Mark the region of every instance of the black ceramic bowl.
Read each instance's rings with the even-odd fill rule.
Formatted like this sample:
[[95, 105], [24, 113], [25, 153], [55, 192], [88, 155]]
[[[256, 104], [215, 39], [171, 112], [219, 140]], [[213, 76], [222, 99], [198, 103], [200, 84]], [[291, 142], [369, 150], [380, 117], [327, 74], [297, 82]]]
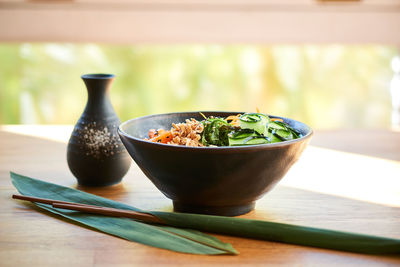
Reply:
[[[122, 141], [131, 156], [145, 174], [164, 195], [173, 200], [174, 210], [180, 212], [199, 213], [232, 216], [246, 213], [254, 209], [255, 201], [273, 188], [297, 160], [307, 145], [312, 134], [312, 129], [306, 125], [293, 119], [271, 116], [271, 118], [280, 118], [298, 131], [304, 136], [298, 139], [279, 143], [236, 147], [191, 147], [179, 146], [157, 143], [143, 140], [148, 134], [149, 129], [170, 129], [172, 123], [184, 122], [188, 118], [202, 120], [202, 116], [197, 112], [185, 112], [153, 115], [132, 119], [121, 124], [118, 131]], [[244, 112], [202, 112], [206, 116], [226, 117]]]

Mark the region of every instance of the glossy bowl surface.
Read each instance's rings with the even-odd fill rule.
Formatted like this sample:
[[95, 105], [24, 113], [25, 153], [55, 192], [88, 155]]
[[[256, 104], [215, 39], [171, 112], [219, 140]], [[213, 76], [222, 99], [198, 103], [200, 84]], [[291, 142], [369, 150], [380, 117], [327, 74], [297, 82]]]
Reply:
[[[143, 140], [147, 135], [149, 129], [170, 129], [173, 123], [179, 123], [191, 118], [202, 120], [202, 116], [197, 112], [183, 112], [179, 113], [158, 114], [132, 119], [121, 124], [118, 131], [121, 139], [127, 150], [133, 159], [145, 174], [162, 193], [173, 201], [174, 211], [231, 216], [247, 213], [254, 208], [256, 200], [260, 198], [277, 184], [296, 161], [306, 147], [312, 135], [312, 129], [303, 123], [292, 119], [274, 116], [270, 118], [281, 118], [292, 127], [298, 130], [302, 135], [300, 139], [271, 144], [242, 146], [238, 147], [187, 147], [156, 143]], [[202, 112], [205, 116], [226, 117], [244, 112]]]

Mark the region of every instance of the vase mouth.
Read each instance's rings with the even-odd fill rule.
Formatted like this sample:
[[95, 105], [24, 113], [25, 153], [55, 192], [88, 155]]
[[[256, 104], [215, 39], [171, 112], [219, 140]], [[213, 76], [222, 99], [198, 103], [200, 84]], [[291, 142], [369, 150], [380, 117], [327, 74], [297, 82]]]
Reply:
[[85, 74], [80, 77], [83, 79], [108, 79], [113, 78], [116, 76], [113, 74], [109, 74], [97, 73], [95, 74]]

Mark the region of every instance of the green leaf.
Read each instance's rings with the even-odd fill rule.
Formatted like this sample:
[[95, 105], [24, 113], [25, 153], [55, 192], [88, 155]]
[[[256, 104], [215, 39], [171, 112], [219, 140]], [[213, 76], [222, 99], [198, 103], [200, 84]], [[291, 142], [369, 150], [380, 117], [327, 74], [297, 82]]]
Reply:
[[[68, 219], [109, 234], [140, 243], [151, 246], [185, 253], [214, 255], [223, 254], [239, 254], [230, 244], [222, 242], [216, 238], [205, 234], [195, 230], [179, 229], [167, 226], [160, 226], [143, 223], [126, 218], [120, 218], [97, 215], [80, 212], [54, 208], [50, 205], [36, 203], [37, 206]], [[140, 210], [131, 206], [81, 191], [34, 179], [11, 172], [10, 174], [12, 182], [19, 192], [24, 195], [50, 199], [108, 207], [138, 211]]]
[[[292, 244], [353, 252], [372, 254], [400, 254], [400, 240], [396, 239], [323, 229], [294, 225], [247, 219], [218, 216], [179, 213], [163, 212], [150, 212], [171, 226], [157, 226], [145, 224], [128, 219], [108, 217], [87, 214], [79, 212], [55, 209], [41, 203], [37, 205], [52, 212], [107, 233], [130, 240], [157, 247], [183, 252], [197, 254], [238, 254], [230, 244], [223, 243], [214, 237], [198, 232], [202, 231], [285, 243]], [[133, 207], [83, 192], [11, 173], [13, 183], [21, 194], [67, 201], [140, 211]]]
[[172, 226], [190, 228], [208, 232], [272, 241], [307, 246], [361, 253], [372, 254], [400, 254], [400, 240], [382, 237], [345, 232], [294, 225], [247, 219], [217, 216], [179, 213], [157, 212], [150, 212], [158, 217]]

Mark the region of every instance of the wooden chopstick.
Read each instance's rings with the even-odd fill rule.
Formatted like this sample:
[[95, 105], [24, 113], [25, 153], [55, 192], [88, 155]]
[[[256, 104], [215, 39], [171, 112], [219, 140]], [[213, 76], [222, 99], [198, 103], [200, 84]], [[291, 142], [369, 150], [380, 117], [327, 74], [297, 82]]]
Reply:
[[12, 195], [12, 198], [16, 199], [23, 200], [40, 203], [49, 204], [56, 208], [60, 208], [64, 209], [80, 211], [90, 213], [103, 215], [117, 217], [124, 217], [151, 223], [166, 224], [166, 223], [157, 217], [151, 214], [147, 213], [128, 210], [118, 209], [85, 204], [54, 200], [50, 199], [33, 197], [29, 196], [19, 195]]
[[60, 203], [55, 202], [51, 205], [55, 208], [60, 208], [64, 209], [80, 211], [84, 212], [104, 215], [116, 217], [122, 217], [134, 219], [151, 223], [166, 224], [157, 217], [150, 214], [133, 211], [104, 207], [96, 206], [80, 205]]
[[53, 205], [51, 204], [56, 203], [72, 204], [84, 206], [91, 206], [93, 205], [84, 204], [69, 202], [62, 201], [50, 199], [33, 197], [31, 196], [19, 195], [15, 195], [16, 194], [12, 195], [13, 200], [14, 199], [24, 200], [34, 202]]

